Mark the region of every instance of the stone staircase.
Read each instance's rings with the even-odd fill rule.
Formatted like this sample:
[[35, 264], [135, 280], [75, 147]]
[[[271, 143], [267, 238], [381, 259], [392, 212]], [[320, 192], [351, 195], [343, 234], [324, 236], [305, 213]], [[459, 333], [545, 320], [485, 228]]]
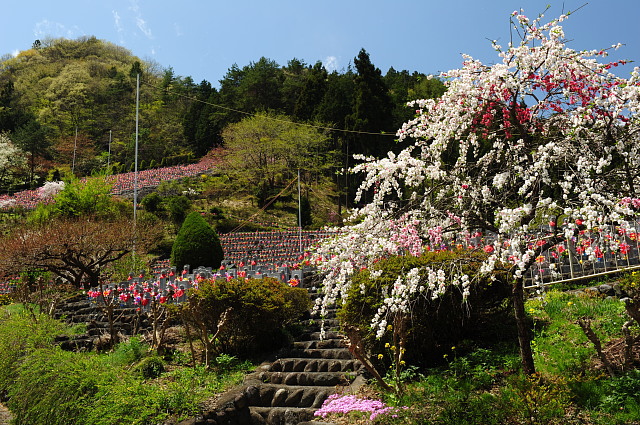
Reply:
[[198, 418], [193, 418], [180, 422], [180, 425], [294, 425], [304, 422], [313, 421], [315, 411], [319, 409], [328, 396], [338, 391], [351, 393], [364, 383], [363, 366], [351, 356], [343, 337], [338, 331], [338, 321], [335, 317], [335, 312], [331, 312], [325, 319], [325, 338], [320, 339], [320, 321], [310, 321], [306, 325], [306, 331], [297, 337], [292, 346], [273, 361], [263, 363], [252, 373], [246, 376], [241, 387], [227, 392], [218, 399], [214, 407]]

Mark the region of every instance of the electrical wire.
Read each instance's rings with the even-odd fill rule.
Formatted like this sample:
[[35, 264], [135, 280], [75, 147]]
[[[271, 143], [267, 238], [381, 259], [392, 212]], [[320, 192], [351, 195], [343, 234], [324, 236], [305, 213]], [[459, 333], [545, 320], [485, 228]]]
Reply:
[[370, 132], [353, 130], [342, 129], [333, 127], [323, 126], [286, 120], [259, 114], [252, 113], [205, 101], [198, 99], [194, 97], [175, 92], [169, 89], [156, 86], [147, 82], [143, 82], [141, 83], [155, 89], [163, 91], [167, 91], [177, 96], [196, 102], [233, 112], [252, 117], [261, 117], [261, 118], [278, 122], [286, 123], [323, 130], [340, 132], [353, 134], [357, 134], [396, 137], [395, 132], [386, 132], [382, 131], [378, 133], [374, 132]]

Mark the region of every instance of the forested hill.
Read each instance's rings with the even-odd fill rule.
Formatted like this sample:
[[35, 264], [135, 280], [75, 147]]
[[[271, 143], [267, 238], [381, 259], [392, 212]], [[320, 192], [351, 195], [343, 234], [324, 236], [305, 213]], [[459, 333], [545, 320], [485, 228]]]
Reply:
[[37, 186], [57, 172], [72, 172], [81, 176], [104, 170], [108, 164], [118, 171], [129, 171], [134, 155], [136, 74], [141, 76], [140, 104], [139, 159], [149, 165], [188, 155], [198, 158], [214, 147], [223, 145], [222, 131], [229, 125], [260, 111], [274, 112], [296, 122], [312, 122], [322, 126], [373, 133], [387, 132], [385, 136], [331, 131], [332, 150], [346, 154], [359, 153], [379, 155], [394, 147], [394, 139], [388, 135], [414, 114], [405, 104], [409, 100], [439, 96], [444, 90], [442, 83], [417, 72], [389, 70], [384, 74], [374, 66], [366, 50], [361, 50], [353, 60], [353, 66], [339, 72], [328, 72], [320, 62], [311, 65], [292, 58], [285, 66], [263, 57], [243, 67], [233, 64], [215, 87], [208, 81], [194, 82], [191, 77], [176, 76], [172, 69], [141, 60], [123, 47], [92, 37], [83, 37], [75, 40], [59, 39], [36, 41], [31, 49], [20, 52], [17, 56], [5, 55], [0, 60], [0, 164], [4, 166], [0, 174], [0, 193]]

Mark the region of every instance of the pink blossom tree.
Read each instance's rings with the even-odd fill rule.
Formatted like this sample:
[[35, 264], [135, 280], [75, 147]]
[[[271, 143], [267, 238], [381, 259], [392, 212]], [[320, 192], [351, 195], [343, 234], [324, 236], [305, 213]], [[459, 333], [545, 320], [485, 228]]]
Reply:
[[[610, 71], [625, 61], [607, 62], [608, 50], [576, 51], [567, 46], [562, 24], [568, 14], [543, 24], [542, 15], [532, 21], [520, 11], [512, 13], [512, 23], [520, 41], [504, 47], [492, 42], [500, 61], [490, 67], [465, 54], [462, 68], [442, 74], [448, 90], [441, 98], [411, 102], [417, 116], [398, 131], [399, 141], [407, 144], [403, 151], [380, 159], [361, 157], [362, 162], [353, 171], [366, 174], [357, 196], [368, 192], [373, 201], [354, 211], [353, 224], [340, 229], [340, 236], [324, 243], [317, 253], [325, 260], [319, 265], [325, 276], [321, 310], [348, 293], [351, 275], [363, 268], [372, 268], [380, 257], [403, 254], [417, 255], [446, 242], [468, 244], [474, 235], [493, 235], [482, 247], [488, 253], [480, 274], [492, 273], [498, 267], [506, 268], [513, 283], [512, 293], [524, 371], [531, 374], [535, 371], [525, 319], [523, 295], [524, 276], [541, 252], [578, 234], [579, 229], [592, 229], [610, 222], [624, 228], [633, 227], [640, 181], [640, 70], [635, 68], [628, 79], [618, 77]], [[459, 272], [453, 265], [449, 268], [411, 270], [395, 282], [372, 324], [382, 336], [392, 315], [409, 312], [411, 296], [420, 293], [436, 298], [450, 287], [459, 287], [465, 295], [475, 277]], [[551, 220], [568, 224], [556, 227], [546, 236], [532, 242], [531, 230]]]

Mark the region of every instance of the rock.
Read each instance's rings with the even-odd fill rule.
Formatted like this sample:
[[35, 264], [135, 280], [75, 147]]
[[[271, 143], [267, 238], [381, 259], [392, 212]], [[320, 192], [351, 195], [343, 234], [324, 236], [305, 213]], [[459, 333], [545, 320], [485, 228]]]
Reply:
[[259, 404], [260, 400], [260, 394], [259, 389], [255, 386], [251, 385], [244, 390], [244, 393], [247, 401], [249, 405], [255, 405]]
[[282, 388], [276, 391], [271, 402], [271, 406], [273, 407], [278, 406], [283, 406], [286, 400], [288, 395], [288, 391], [286, 389]]
[[284, 405], [288, 407], [298, 407], [299, 405], [304, 392], [304, 390], [300, 388], [290, 393], [286, 400], [285, 399]]
[[248, 403], [247, 398], [244, 394], [240, 394], [234, 399], [233, 403], [236, 409], [240, 410], [245, 408], [248, 407]]
[[602, 284], [598, 286], [598, 291], [603, 294], [610, 295], [615, 295], [615, 293], [612, 286], [608, 284]]
[[265, 425], [266, 423], [265, 419], [258, 413], [256, 412], [251, 412], [250, 416], [251, 418], [251, 425]]

